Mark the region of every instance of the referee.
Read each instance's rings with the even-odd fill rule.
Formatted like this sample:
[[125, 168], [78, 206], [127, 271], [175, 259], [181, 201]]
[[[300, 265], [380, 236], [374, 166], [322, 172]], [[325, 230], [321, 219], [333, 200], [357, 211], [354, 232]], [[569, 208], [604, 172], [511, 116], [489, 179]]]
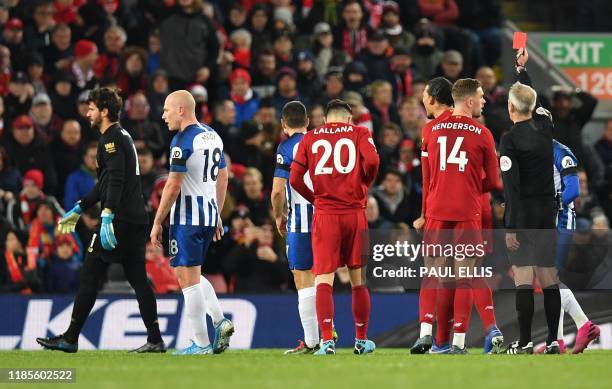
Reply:
[[74, 303], [71, 320], [68, 330], [62, 335], [46, 338], [37, 338], [37, 342], [46, 349], [74, 352], [78, 351], [78, 338], [84, 324], [95, 303], [99, 287], [105, 279], [109, 265], [113, 263], [122, 263], [127, 279], [135, 291], [141, 315], [148, 332], [147, 343], [131, 352], [166, 352], [165, 345], [161, 337], [157, 316], [156, 301], [145, 271], [145, 246], [147, 239], [148, 217], [145, 211], [137, 154], [132, 138], [118, 123], [122, 100], [115, 90], [108, 88], [100, 88], [90, 92], [88, 100], [89, 107], [87, 117], [93, 127], [101, 132], [97, 152], [98, 182], [90, 193], [65, 214], [58, 227], [59, 233], [72, 233], [82, 212], [100, 201], [102, 210], [100, 226], [89, 245], [80, 278], [79, 288]]
[[517, 82], [510, 88], [508, 106], [509, 115], [514, 124], [510, 131], [503, 135], [500, 142], [500, 163], [505, 195], [505, 226], [507, 230], [505, 238], [508, 251], [508, 257], [512, 265], [516, 289], [516, 307], [521, 338], [508, 346], [507, 354], [533, 354], [531, 331], [534, 308], [533, 282], [535, 274], [543, 291], [548, 333], [545, 354], [560, 354], [559, 346], [556, 340], [561, 306], [558, 275], [555, 266], [555, 219], [558, 208], [556, 204], [553, 175], [553, 140], [552, 136], [553, 126], [551, 114], [539, 105], [536, 110], [537, 97], [525, 68], [528, 57], [527, 49], [520, 49], [517, 56]]

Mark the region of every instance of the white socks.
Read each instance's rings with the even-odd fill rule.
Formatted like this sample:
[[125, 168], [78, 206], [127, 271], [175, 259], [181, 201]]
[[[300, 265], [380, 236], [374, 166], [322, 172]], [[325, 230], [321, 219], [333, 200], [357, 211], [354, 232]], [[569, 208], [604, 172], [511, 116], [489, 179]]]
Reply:
[[565, 285], [561, 284], [560, 286], [561, 306], [561, 313], [560, 324], [558, 333], [562, 336], [557, 338], [562, 338], [563, 334], [563, 330], [562, 326], [563, 322], [563, 313], [568, 312], [574, 321], [577, 328], [578, 329], [587, 323], [588, 319], [581, 307], [577, 301], [572, 291]]
[[206, 313], [210, 316], [212, 320], [214, 325], [218, 324], [224, 317], [219, 301], [212, 285], [205, 277], [201, 275], [200, 278], [200, 286], [204, 295], [206, 307]]
[[185, 303], [185, 311], [188, 319], [194, 332], [194, 341], [198, 346], [203, 347], [210, 345], [208, 334], [206, 319], [206, 303], [203, 291], [199, 283], [186, 288], [182, 289]]
[[432, 324], [426, 323], [427, 322], [422, 322], [420, 325], [420, 334], [419, 338], [421, 338], [428, 335], [432, 336]]
[[565, 312], [563, 308], [563, 303], [560, 312], [558, 328], [557, 336], [557, 340], [563, 339], [564, 333], [564, 327], [563, 329], [564, 323], [564, 316]]
[[319, 343], [319, 334], [316, 313], [316, 291], [315, 287], [309, 287], [299, 290], [298, 291], [298, 309], [301, 321], [304, 331], [304, 341], [308, 347], [312, 348]]
[[464, 342], [465, 344], [465, 338], [466, 334], [464, 333], [454, 333], [453, 336], [452, 346], [453, 345], [463, 349], [465, 347]]

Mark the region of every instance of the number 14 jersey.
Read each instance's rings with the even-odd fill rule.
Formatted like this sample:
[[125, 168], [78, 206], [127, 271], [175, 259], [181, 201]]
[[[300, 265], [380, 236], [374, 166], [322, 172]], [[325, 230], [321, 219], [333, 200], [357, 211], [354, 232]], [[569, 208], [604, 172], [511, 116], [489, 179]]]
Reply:
[[216, 196], [216, 187], [219, 170], [226, 167], [223, 151], [223, 143], [219, 135], [210, 127], [198, 124], [188, 126], [182, 131], [177, 133], [172, 139], [170, 149], [170, 172], [184, 173], [183, 181], [180, 194], [170, 212], [170, 225], [205, 226], [216, 227], [219, 211]]
[[367, 200], [368, 188], [376, 176], [379, 163], [379, 158], [371, 134], [367, 128], [346, 123], [328, 123], [306, 133], [299, 145], [293, 162], [308, 170], [313, 186], [315, 213], [334, 214], [349, 213], [365, 209]]
[[[467, 116], [449, 115], [441, 120], [434, 120], [423, 132], [422, 157], [429, 170], [429, 183], [426, 212], [426, 217], [437, 220], [448, 221], [458, 221], [481, 220], [481, 202], [482, 194], [490, 191], [498, 185], [499, 177], [497, 159], [494, 141], [490, 131], [477, 121]], [[483, 180], [483, 170], [485, 175]]]

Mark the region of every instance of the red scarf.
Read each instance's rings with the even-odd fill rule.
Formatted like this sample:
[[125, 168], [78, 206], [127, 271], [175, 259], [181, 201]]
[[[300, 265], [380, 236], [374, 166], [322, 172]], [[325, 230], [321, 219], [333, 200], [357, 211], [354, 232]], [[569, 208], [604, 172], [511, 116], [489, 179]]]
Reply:
[[[41, 223], [38, 219], [34, 219], [31, 224], [29, 234], [30, 234], [28, 244], [28, 253], [32, 252], [32, 256], [36, 254], [37, 257], [42, 257], [46, 259], [50, 258], [53, 251], [53, 240], [54, 236], [53, 231], [49, 231], [46, 226]], [[73, 243], [73, 250], [78, 251], [77, 246]]]
[[387, 105], [385, 106], [378, 104], [373, 103], [375, 104], [373, 104], [380, 113], [381, 115], [381, 125], [386, 125], [390, 120], [389, 110], [389, 106]]
[[403, 80], [401, 74], [396, 73], [395, 75], [397, 88], [397, 92], [396, 101], [400, 101], [403, 97], [407, 97], [412, 96], [412, 74], [410, 70], [407, 70], [404, 75]]
[[20, 194], [19, 198], [20, 202], [21, 212], [25, 225], [29, 225], [32, 220], [33, 214], [37, 205], [39, 201], [44, 200], [45, 198], [44, 194], [40, 193], [39, 197], [29, 200], [24, 194]]
[[[23, 254], [17, 256], [17, 259], [12, 251], [7, 250], [5, 253], [5, 258], [7, 265], [8, 271], [12, 282], [16, 284], [19, 283], [24, 282], [24, 279], [21, 268], [30, 269], [32, 270], [35, 269], [35, 262], [32, 267], [25, 258]], [[32, 290], [28, 287], [24, 287], [20, 292], [22, 294], [31, 294]]]
[[343, 30], [343, 39], [342, 48], [352, 59], [366, 46], [367, 42], [367, 34], [366, 30], [362, 28], [356, 31], [352, 32], [346, 29]]

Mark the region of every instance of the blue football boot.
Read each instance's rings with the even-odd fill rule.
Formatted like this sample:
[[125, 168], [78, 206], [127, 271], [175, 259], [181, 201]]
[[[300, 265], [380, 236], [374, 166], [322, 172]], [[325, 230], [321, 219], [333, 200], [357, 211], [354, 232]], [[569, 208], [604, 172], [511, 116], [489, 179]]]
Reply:
[[504, 352], [503, 345], [504, 347], [504, 340], [503, 335], [500, 330], [496, 326], [492, 326], [488, 331], [484, 343], [484, 349], [483, 353], [488, 354], [500, 354]]
[[210, 345], [203, 347], [199, 346], [192, 340], [192, 344], [188, 347], [181, 350], [177, 350], [172, 354], [175, 355], [194, 355], [213, 354], [213, 349], [212, 345], [208, 344]]

